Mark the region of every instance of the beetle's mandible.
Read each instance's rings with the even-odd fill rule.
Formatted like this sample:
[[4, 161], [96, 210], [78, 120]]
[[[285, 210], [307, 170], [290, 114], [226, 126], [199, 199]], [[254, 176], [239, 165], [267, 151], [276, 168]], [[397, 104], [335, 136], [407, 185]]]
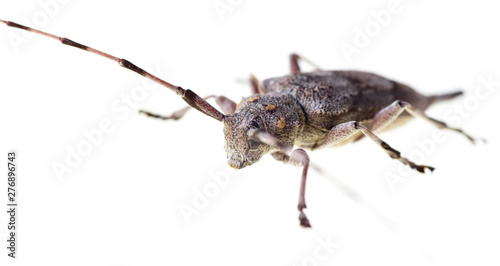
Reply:
[[[478, 141], [460, 129], [449, 127], [445, 123], [427, 116], [424, 112], [431, 104], [460, 95], [460, 91], [445, 94], [426, 96], [401, 83], [371, 73], [356, 71], [323, 71], [318, 68], [314, 72], [302, 73], [299, 66], [299, 60], [310, 62], [296, 54], [290, 56], [291, 75], [259, 81], [253, 75], [250, 79], [252, 95], [243, 99], [237, 104], [223, 96], [212, 95], [202, 98], [193, 92], [174, 85], [155, 76], [130, 62], [65, 38], [60, 37], [9, 21], [0, 20], [8, 26], [33, 32], [58, 40], [64, 44], [85, 50], [117, 62], [121, 66], [133, 71], [170, 89], [183, 98], [190, 105], [168, 116], [163, 116], [144, 111], [140, 111], [151, 117], [167, 120], [181, 118], [192, 107], [224, 124], [225, 149], [229, 166], [238, 169], [249, 166], [258, 161], [265, 154], [270, 153], [276, 160], [303, 168], [298, 207], [300, 226], [311, 227], [310, 223], [303, 211], [306, 207], [305, 198], [306, 179], [310, 161], [305, 149], [316, 149], [357, 140], [366, 137], [382, 148], [391, 158], [398, 160], [419, 172], [424, 173], [426, 169], [433, 171], [433, 167], [416, 164], [402, 156], [398, 151], [382, 140], [375, 134], [390, 125], [400, 124], [411, 117], [419, 117], [433, 124], [439, 128], [453, 130], [464, 135], [473, 143]], [[224, 113], [220, 112], [205, 100], [213, 97]]]

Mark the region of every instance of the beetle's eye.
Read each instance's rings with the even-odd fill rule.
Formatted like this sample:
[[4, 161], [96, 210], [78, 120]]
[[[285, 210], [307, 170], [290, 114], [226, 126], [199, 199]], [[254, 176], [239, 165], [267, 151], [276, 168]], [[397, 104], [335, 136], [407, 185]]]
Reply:
[[249, 146], [250, 150], [257, 150], [260, 144], [260, 142], [255, 141], [251, 139], [249, 141]]
[[259, 129], [259, 125], [256, 121], [252, 120], [253, 121], [250, 121], [247, 125], [245, 129], [247, 131], [251, 129]]
[[259, 124], [255, 121], [251, 121], [249, 124], [249, 127], [255, 129], [259, 128]]

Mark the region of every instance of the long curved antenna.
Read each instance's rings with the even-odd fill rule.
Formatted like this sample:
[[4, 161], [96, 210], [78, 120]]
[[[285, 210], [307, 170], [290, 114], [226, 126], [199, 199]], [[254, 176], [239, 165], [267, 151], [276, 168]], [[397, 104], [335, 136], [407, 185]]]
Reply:
[[251, 129], [247, 131], [247, 135], [252, 139], [265, 144], [278, 148], [287, 154], [293, 150], [293, 147], [286, 144], [281, 143], [278, 139], [269, 133], [262, 130], [256, 129]]
[[63, 44], [75, 47], [103, 57], [107, 58], [116, 62], [121, 66], [137, 73], [161, 85], [170, 89], [180, 96], [191, 106], [201, 112], [219, 121], [223, 121], [224, 115], [207, 102], [202, 98], [190, 90], [186, 90], [178, 86], [172, 84], [153, 75], [125, 59], [121, 59], [114, 56], [79, 43], [73, 41], [69, 39], [61, 37], [18, 24], [10, 21], [5, 21], [0, 19], [0, 23], [4, 23], [8, 26], [21, 29], [39, 34], [59, 41]]

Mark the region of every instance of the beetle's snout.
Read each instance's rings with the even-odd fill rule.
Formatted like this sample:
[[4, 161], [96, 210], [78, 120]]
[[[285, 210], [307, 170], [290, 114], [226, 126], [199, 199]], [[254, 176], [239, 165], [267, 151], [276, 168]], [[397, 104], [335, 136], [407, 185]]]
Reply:
[[230, 158], [228, 160], [228, 165], [232, 168], [237, 169], [241, 169], [243, 165], [243, 163], [237, 160]]
[[248, 166], [250, 166], [255, 162], [250, 161], [246, 159], [238, 160], [239, 159], [228, 158], [228, 165], [232, 168], [236, 169], [240, 169], [244, 168]]

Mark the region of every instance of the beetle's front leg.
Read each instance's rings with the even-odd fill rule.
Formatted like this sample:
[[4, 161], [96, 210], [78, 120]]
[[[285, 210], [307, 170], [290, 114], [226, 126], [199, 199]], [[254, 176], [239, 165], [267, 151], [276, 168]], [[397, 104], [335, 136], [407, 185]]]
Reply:
[[306, 152], [302, 149], [294, 149], [289, 156], [285, 153], [280, 151], [272, 153], [273, 158], [279, 161], [296, 166], [303, 167], [299, 197], [298, 209], [300, 213], [299, 218], [301, 226], [306, 227], [311, 227], [310, 223], [306, 215], [304, 214], [303, 209], [306, 208], [305, 197], [305, 190], [308, 170], [310, 161], [309, 157]]
[[249, 80], [251, 86], [251, 90], [252, 94], [264, 94], [265, 92], [261, 83], [253, 74], [251, 74]]
[[[236, 108], [236, 104], [231, 100], [223, 96], [219, 96], [212, 95], [205, 97], [204, 100], [207, 100], [211, 98], [215, 98], [216, 102], [225, 114], [233, 114]], [[139, 112], [151, 117], [163, 120], [177, 120], [183, 117], [186, 113], [188, 111], [193, 108], [189, 105], [173, 113], [169, 116], [165, 116], [153, 113], [147, 111], [141, 110]]]
[[290, 61], [290, 72], [293, 74], [302, 72], [301, 71], [301, 69], [298, 62], [299, 62], [299, 60], [303, 61], [307, 63], [315, 68], [315, 71], [321, 71], [321, 68], [311, 61], [304, 57], [294, 53], [289, 55], [291, 56], [289, 57]]

